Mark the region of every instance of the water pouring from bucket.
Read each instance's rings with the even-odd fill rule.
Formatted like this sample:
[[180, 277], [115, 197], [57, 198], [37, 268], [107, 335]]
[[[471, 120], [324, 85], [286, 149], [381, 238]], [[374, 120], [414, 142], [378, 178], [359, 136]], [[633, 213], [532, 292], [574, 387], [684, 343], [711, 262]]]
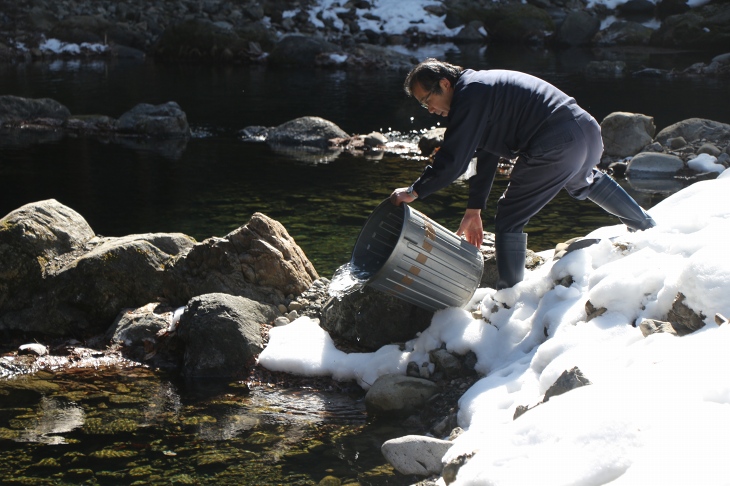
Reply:
[[330, 286], [330, 295], [340, 298], [368, 286], [433, 312], [448, 307], [460, 307], [468, 303], [479, 285], [484, 267], [482, 254], [478, 249], [420, 212], [405, 204], [397, 206], [385, 199], [372, 213], [360, 232], [349, 263], [339, 268], [333, 277]]

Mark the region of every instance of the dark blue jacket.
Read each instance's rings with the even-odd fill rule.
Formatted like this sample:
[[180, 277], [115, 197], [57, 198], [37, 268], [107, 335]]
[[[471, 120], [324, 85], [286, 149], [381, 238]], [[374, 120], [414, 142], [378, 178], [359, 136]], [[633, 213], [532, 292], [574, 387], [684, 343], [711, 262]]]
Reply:
[[531, 141], [548, 120], [568, 116], [572, 118], [582, 111], [573, 99], [548, 82], [524, 73], [505, 70], [491, 70], [477, 71], [466, 69], [454, 85], [454, 92], [448, 116], [448, 125], [443, 142], [434, 159], [433, 165], [428, 165], [413, 186], [420, 200], [450, 184], [467, 171], [472, 157], [477, 157], [477, 174], [469, 179], [469, 193], [468, 208], [485, 208], [500, 158], [513, 159], [519, 155], [529, 154]]

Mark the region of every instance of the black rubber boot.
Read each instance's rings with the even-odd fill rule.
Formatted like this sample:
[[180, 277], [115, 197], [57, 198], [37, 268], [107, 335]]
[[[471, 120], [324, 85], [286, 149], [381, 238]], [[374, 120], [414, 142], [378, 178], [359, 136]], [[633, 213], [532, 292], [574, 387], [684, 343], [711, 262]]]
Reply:
[[643, 230], [656, 226], [655, 222], [617, 182], [608, 175], [604, 174], [592, 184], [587, 198], [592, 201], [609, 213], [619, 218], [619, 220], [632, 230]]
[[511, 287], [523, 280], [524, 275], [527, 243], [527, 233], [497, 233], [495, 236], [495, 249], [498, 274], [497, 290]]

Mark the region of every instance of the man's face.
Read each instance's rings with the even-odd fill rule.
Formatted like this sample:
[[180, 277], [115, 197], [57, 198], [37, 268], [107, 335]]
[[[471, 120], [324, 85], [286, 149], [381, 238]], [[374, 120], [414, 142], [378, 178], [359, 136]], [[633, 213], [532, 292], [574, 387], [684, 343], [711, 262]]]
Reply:
[[453, 88], [447, 79], [441, 79], [439, 83], [442, 93], [428, 92], [420, 83], [416, 83], [412, 91], [413, 95], [419, 103], [431, 113], [446, 117], [448, 115], [453, 95]]

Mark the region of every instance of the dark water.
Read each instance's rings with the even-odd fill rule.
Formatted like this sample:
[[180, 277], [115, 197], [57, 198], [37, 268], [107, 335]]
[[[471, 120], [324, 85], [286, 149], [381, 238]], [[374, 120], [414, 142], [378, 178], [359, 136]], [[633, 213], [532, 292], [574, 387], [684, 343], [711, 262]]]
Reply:
[[[23, 137], [0, 136], [0, 217], [28, 202], [54, 198], [78, 211], [99, 235], [114, 236], [150, 232], [181, 232], [199, 239], [223, 235], [244, 224], [258, 210], [283, 223], [322, 275], [330, 277], [336, 268], [348, 261], [356, 238], [369, 213], [395, 188], [410, 184], [419, 174], [425, 162], [389, 154], [379, 159], [343, 155], [330, 159], [278, 153], [263, 145], [242, 143], [236, 131], [251, 125], [274, 126], [303, 115], [323, 116], [351, 134], [374, 131], [412, 133], [440, 122], [402, 94], [403, 72], [279, 71], [260, 67], [175, 65], [144, 63], [70, 62], [0, 66], [0, 93], [35, 98], [50, 97], [66, 105], [73, 114], [100, 114], [117, 117], [139, 103], [179, 102], [196, 134], [184, 147], [129, 147], [107, 141], [49, 135], [43, 143], [23, 143]], [[254, 389], [249, 393], [232, 383], [213, 389], [175, 383], [148, 371], [98, 372], [38, 376], [42, 384], [12, 385], [0, 394], [0, 446], [4, 451], [0, 477], [22, 484], [295, 484], [317, 484], [326, 474], [362, 484], [403, 484], [379, 455], [382, 441], [408, 432], [375, 426], [365, 420], [360, 398], [310, 391], [292, 393]], [[640, 112], [654, 117], [658, 129], [693, 116], [730, 123], [730, 88], [717, 79], [657, 79], [587, 80], [579, 72], [590, 59], [612, 55], [581, 50], [559, 53], [530, 49], [472, 51], [446, 53], [449, 60], [470, 67], [519, 69], [546, 78], [574, 97], [599, 120], [614, 111]], [[560, 195], [526, 227], [531, 249], [541, 250], [616, 221], [591, 204]], [[457, 229], [466, 201], [466, 188], [455, 185], [423, 201], [417, 201], [415, 207], [448, 228]], [[644, 67], [682, 68], [708, 57], [697, 53], [642, 53], [625, 56], [632, 70]], [[492, 230], [490, 211], [508, 182], [498, 179], [485, 214], [485, 230]], [[646, 209], [666, 196], [627, 188]]]
[[[103, 114], [116, 118], [139, 102], [158, 104], [175, 100], [183, 108], [196, 135], [176, 156], [92, 139], [64, 138], [42, 144], [13, 146], [0, 140], [0, 215], [27, 203], [52, 197], [81, 213], [97, 233], [110, 236], [147, 232], [182, 232], [201, 240], [211, 236], [221, 236], [246, 223], [253, 212], [260, 211], [282, 222], [323, 276], [330, 276], [338, 266], [348, 261], [354, 240], [370, 211], [396, 187], [407, 185], [417, 177], [425, 162], [392, 156], [377, 160], [343, 155], [325, 163], [274, 152], [264, 145], [242, 143], [235, 132], [249, 125], [273, 126], [303, 115], [320, 116], [337, 124], [349, 133], [368, 133], [372, 130], [410, 132], [427, 128], [441, 122], [402, 94], [403, 72], [350, 72], [325, 70], [277, 71], [261, 67], [178, 65], [146, 63], [58, 62], [54, 64], [31, 64], [0, 67], [0, 93], [31, 97], [51, 97], [66, 105], [73, 114]], [[521, 49], [505, 51], [451, 51], [446, 57], [465, 66], [519, 69], [544, 77], [572, 95], [599, 120], [614, 111], [640, 112], [653, 116], [658, 129], [685, 118], [702, 117], [729, 123], [730, 89], [718, 79], [658, 79], [586, 80], [579, 72], [594, 54], [581, 50], [560, 53], [538, 50]], [[527, 228], [531, 248], [539, 251], [613, 221], [588, 204], [577, 204], [564, 194], [539, 214]], [[417, 208], [451, 229], [458, 227], [465, 200], [465, 189], [455, 186], [416, 204]], [[632, 68], [683, 66], [704, 58], [700, 54], [665, 53], [625, 56]], [[655, 194], [634, 194], [646, 208], [656, 203]], [[490, 210], [507, 183], [499, 180], [491, 196]], [[490, 230], [491, 210], [485, 213], [486, 230]]]

